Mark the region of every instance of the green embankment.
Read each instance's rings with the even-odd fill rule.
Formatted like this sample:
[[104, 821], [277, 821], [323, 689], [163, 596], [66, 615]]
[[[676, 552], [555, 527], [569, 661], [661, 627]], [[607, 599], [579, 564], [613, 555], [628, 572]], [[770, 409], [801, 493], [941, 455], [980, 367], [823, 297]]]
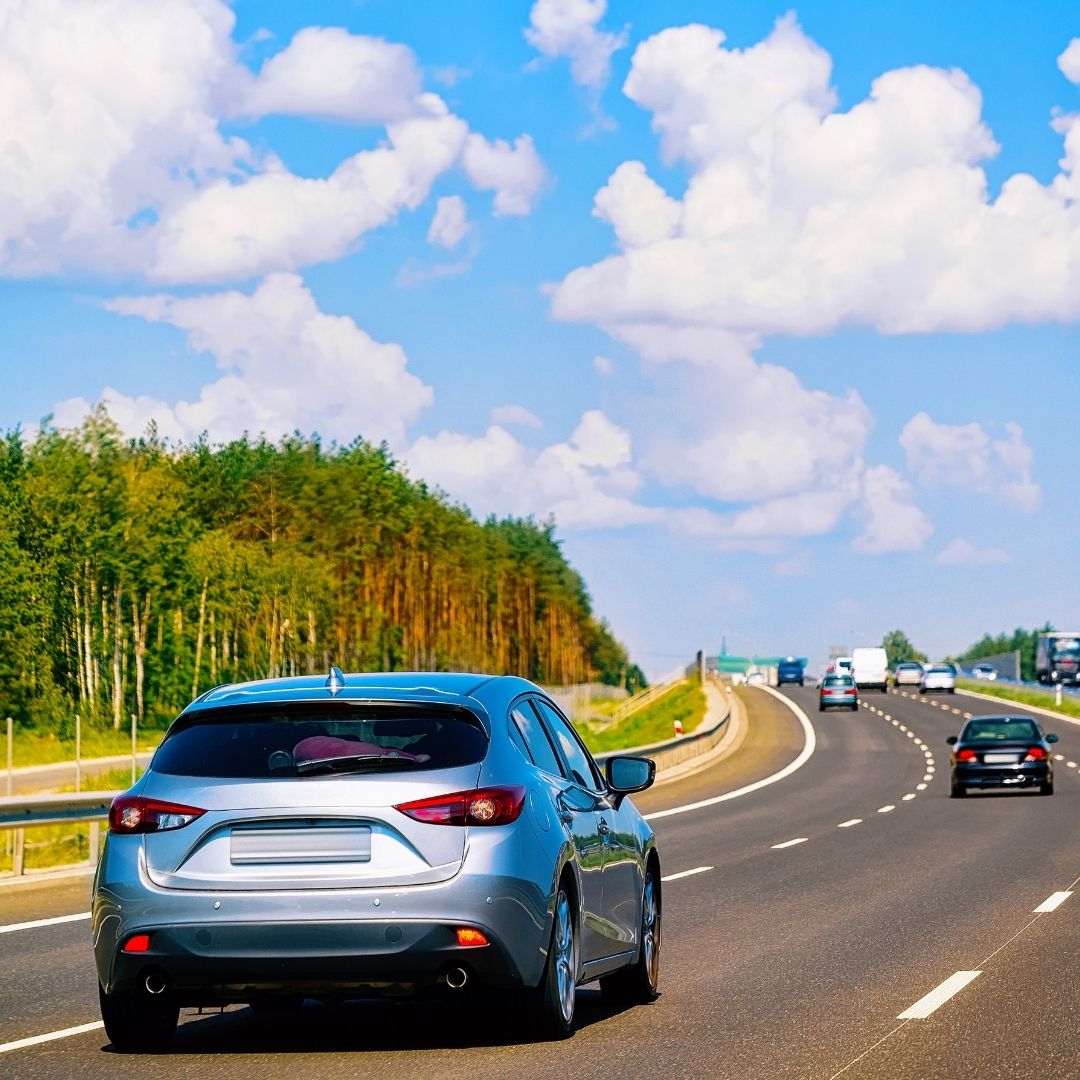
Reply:
[[962, 689], [970, 690], [988, 696], [1025, 705], [1051, 710], [1067, 716], [1080, 718], [1080, 702], [1064, 694], [1061, 705], [1056, 705], [1052, 696], [1046, 693], [1028, 689], [1002, 686], [982, 681], [959, 680], [957, 685]]
[[[56, 735], [16, 729], [13, 740], [13, 766], [17, 768], [40, 765], [73, 763], [75, 759], [75, 741], [73, 737], [61, 739]], [[130, 754], [131, 746], [130, 731], [101, 730], [88, 725], [81, 738], [81, 755], [83, 760]], [[154, 751], [164, 735], [164, 729], [147, 728], [137, 731], [137, 751]], [[3, 748], [2, 753], [6, 755], [3, 730], [0, 726], [0, 744]]]
[[676, 718], [682, 722], [684, 734], [695, 731], [704, 718], [706, 710], [706, 698], [698, 680], [694, 679], [676, 686], [649, 705], [616, 724], [580, 723], [576, 726], [592, 753], [605, 753], [614, 750], [649, 744], [672, 738]]

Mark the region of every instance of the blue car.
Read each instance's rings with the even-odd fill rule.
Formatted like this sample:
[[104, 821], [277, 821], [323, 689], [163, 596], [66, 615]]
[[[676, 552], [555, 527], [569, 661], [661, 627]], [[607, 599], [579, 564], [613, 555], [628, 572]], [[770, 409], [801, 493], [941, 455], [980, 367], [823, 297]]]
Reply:
[[779, 661], [777, 671], [777, 683], [781, 686], [789, 683], [805, 686], [805, 664], [802, 659], [789, 656]]

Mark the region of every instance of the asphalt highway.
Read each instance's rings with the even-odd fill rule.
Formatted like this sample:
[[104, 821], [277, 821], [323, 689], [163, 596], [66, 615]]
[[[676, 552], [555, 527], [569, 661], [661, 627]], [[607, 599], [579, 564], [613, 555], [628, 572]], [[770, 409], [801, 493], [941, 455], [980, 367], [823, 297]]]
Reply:
[[642, 1076], [822, 1080], [961, 1078], [1080, 1078], [1080, 725], [1039, 720], [1060, 735], [1054, 797], [1011, 791], [949, 799], [946, 736], [958, 732], [964, 713], [1024, 712], [968, 696], [867, 695], [859, 712], [818, 714], [813, 689], [785, 689], [782, 696], [802, 707], [813, 731], [811, 754], [805, 724], [773, 692], [747, 687], [748, 734], [736, 754], [707, 769], [645, 793], [636, 800], [658, 832], [665, 879], [662, 994], [655, 1003], [615, 1012], [590, 987], [580, 991], [577, 1033], [564, 1043], [525, 1040], [509, 1007], [477, 1002], [308, 1004], [297, 1015], [267, 1019], [239, 1006], [220, 1014], [183, 1016], [171, 1053], [150, 1058], [114, 1054], [100, 1027], [24, 1046], [11, 1044], [98, 1022], [95, 979], [85, 919], [10, 930], [10, 926], [86, 912], [89, 879], [0, 890], [0, 1077], [22, 1080], [81, 1078], [270, 1078], [405, 1077], [621, 1078]]

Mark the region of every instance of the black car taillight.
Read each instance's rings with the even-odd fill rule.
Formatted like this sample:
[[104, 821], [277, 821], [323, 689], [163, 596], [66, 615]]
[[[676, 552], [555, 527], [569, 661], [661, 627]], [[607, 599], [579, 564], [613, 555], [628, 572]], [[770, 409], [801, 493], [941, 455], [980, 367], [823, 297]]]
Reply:
[[206, 812], [202, 809], [138, 796], [119, 795], [113, 800], [109, 812], [109, 827], [111, 832], [119, 834], [133, 834], [172, 830], [186, 826]]
[[969, 748], [960, 750], [956, 754], [956, 760], [959, 762], [972, 762], [977, 760], [977, 753], [972, 749]]
[[1024, 759], [1025, 762], [1030, 762], [1047, 760], [1048, 754], [1042, 747], [1034, 746], [1029, 749]]
[[393, 808], [417, 821], [432, 824], [459, 826], [474, 825], [486, 826], [509, 824], [518, 818], [523, 806], [526, 789], [520, 785], [482, 788], [426, 798], [397, 805]]

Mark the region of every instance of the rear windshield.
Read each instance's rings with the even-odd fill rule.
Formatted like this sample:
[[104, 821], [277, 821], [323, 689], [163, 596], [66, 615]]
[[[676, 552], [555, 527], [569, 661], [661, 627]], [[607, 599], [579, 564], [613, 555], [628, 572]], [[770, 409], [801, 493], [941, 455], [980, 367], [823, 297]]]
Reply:
[[178, 719], [155, 755], [151, 766], [155, 772], [183, 776], [223, 778], [285, 779], [361, 773], [374, 774], [442, 769], [480, 762], [487, 751], [488, 739], [478, 720], [464, 710], [369, 707], [281, 706], [257, 709], [236, 707], [197, 713]]
[[928, 674], [935, 674], [954, 675], [954, 670], [951, 666], [945, 665], [936, 665], [928, 668]]
[[855, 683], [853, 678], [849, 676], [827, 676], [823, 682], [823, 686], [828, 688], [839, 687], [843, 688], [854, 687]]
[[1036, 724], [1032, 721], [1020, 718], [1012, 719], [999, 719], [994, 719], [969, 721], [962, 735], [964, 741], [1016, 739], [1027, 740], [1038, 740], [1041, 736]]

